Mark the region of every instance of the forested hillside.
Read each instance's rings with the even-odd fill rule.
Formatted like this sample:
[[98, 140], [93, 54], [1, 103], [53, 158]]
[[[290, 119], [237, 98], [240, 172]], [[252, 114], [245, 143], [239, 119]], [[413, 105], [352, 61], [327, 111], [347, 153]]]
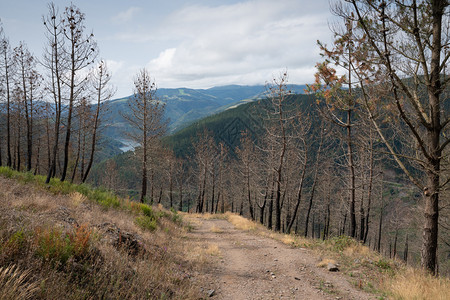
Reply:
[[[291, 85], [288, 68], [273, 74], [262, 62], [258, 74], [272, 74], [265, 85], [247, 86], [231, 85], [202, 89], [178, 88], [160, 90], [152, 69], [129, 67], [136, 73], [130, 83], [131, 96], [114, 100], [115, 88], [111, 83], [112, 74], [93, 33], [87, 29], [86, 15], [73, 3], [61, 10], [55, 3], [50, 3], [41, 20], [44, 46], [41, 55], [34, 55], [24, 41], [12, 46], [0, 23], [0, 166], [6, 166], [4, 172], [25, 172], [25, 179], [36, 175], [42, 185], [88, 184], [116, 192], [131, 201], [147, 205], [162, 205], [168, 209], [201, 214], [235, 213], [254, 221], [274, 232], [327, 240], [342, 236], [367, 246], [385, 256], [423, 269], [431, 275], [450, 274], [450, 108], [449, 47], [450, 41], [449, 2], [444, 0], [402, 2], [353, 0], [338, 2], [331, 7], [336, 19], [336, 26], [332, 26], [332, 43], [318, 42], [320, 54], [308, 86]], [[208, 39], [204, 38], [187, 52], [171, 47], [160, 51], [160, 56], [147, 63], [163, 74], [174, 72], [165, 82], [182, 79], [194, 84], [206, 83], [209, 76], [227, 83], [257, 74], [249, 71], [234, 75], [234, 68], [221, 61], [229, 56], [238, 57], [239, 65], [252, 65], [256, 58], [289, 57], [280, 46], [269, 54], [255, 55], [262, 47], [244, 54], [239, 49], [217, 56], [220, 46], [200, 59], [192, 58]], [[280, 23], [267, 23], [279, 29], [277, 36], [292, 24], [286, 20]], [[187, 57], [194, 60], [189, 68], [179, 67]], [[296, 68], [291, 74], [298, 75], [311, 67]], [[215, 74], [218, 66], [226, 68], [226, 74]], [[118, 19], [131, 21], [132, 11]], [[214, 63], [198, 68], [203, 59]], [[116, 61], [111, 66], [121, 69], [122, 64]]]
[[[165, 104], [165, 117], [168, 121], [168, 134], [176, 132], [196, 121], [213, 114], [216, 114], [233, 106], [263, 98], [266, 92], [266, 87], [262, 85], [248, 86], [231, 85], [227, 86], [214, 87], [209, 89], [190, 89], [186, 88], [172, 89], [163, 88], [157, 89], [156, 94], [157, 99]], [[129, 97], [125, 98], [112, 100], [105, 103], [107, 108], [103, 117], [105, 121], [103, 133], [105, 137], [105, 146], [121, 151], [132, 149], [136, 145], [127, 133], [133, 130], [132, 126], [123, 116], [129, 113], [130, 108], [127, 103]], [[297, 93], [302, 93], [307, 86], [299, 85], [289, 85], [290, 90]]]

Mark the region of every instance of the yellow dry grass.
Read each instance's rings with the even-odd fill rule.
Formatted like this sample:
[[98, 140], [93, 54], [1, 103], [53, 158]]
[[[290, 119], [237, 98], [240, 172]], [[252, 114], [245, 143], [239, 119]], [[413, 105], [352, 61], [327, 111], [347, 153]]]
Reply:
[[185, 213], [182, 215], [186, 215], [190, 217], [190, 218], [205, 219], [207, 220], [212, 219], [218, 219], [220, 218], [219, 215], [207, 213], [199, 214], [201, 213]]
[[218, 245], [216, 244], [208, 244], [207, 248], [205, 249], [205, 253], [212, 256], [219, 256], [221, 253]]
[[9, 266], [0, 268], [0, 299], [4, 300], [29, 299], [33, 299], [38, 291], [39, 289], [36, 283], [28, 283], [28, 279], [31, 274], [31, 270], [23, 271], [19, 270], [16, 266]]
[[310, 244], [310, 240], [304, 238], [300, 236], [296, 236], [292, 234], [279, 234], [280, 238], [279, 240], [283, 243], [287, 245], [290, 245], [295, 247], [299, 247], [304, 246]]
[[344, 255], [351, 257], [355, 255], [363, 256], [367, 256], [371, 253], [370, 249], [366, 246], [359, 243], [355, 243], [357, 244], [353, 244], [347, 247], [343, 250]]
[[211, 232], [216, 233], [222, 233], [223, 231], [222, 229], [214, 225], [210, 228], [210, 230]]
[[443, 277], [434, 277], [428, 274], [426, 274], [422, 271], [417, 269], [409, 268], [402, 274], [397, 275], [390, 284], [388, 288], [393, 294], [394, 299], [405, 299], [424, 300], [428, 299], [439, 300], [444, 300], [449, 299], [450, 291], [450, 279]]
[[231, 213], [232, 212], [226, 212], [224, 216], [225, 216], [226, 219], [238, 229], [245, 230], [254, 230], [258, 228], [258, 224], [239, 215]]
[[336, 264], [336, 261], [332, 259], [326, 258], [324, 259], [322, 259], [317, 265], [317, 267], [326, 267], [329, 263], [334, 264]]
[[72, 203], [74, 207], [78, 207], [81, 204], [87, 201], [87, 198], [85, 196], [78, 192], [74, 192], [69, 195], [71, 196], [69, 196], [72, 201]]

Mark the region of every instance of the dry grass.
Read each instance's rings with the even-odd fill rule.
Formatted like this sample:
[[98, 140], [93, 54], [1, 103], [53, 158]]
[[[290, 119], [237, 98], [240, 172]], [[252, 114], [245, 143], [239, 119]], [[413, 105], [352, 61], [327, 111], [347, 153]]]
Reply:
[[223, 231], [222, 229], [214, 225], [210, 228], [210, 230], [211, 232], [216, 233], [222, 233]]
[[258, 224], [239, 215], [231, 213], [232, 212], [226, 212], [224, 215], [226, 219], [238, 229], [249, 231], [250, 230], [254, 230], [258, 228]]
[[[153, 232], [142, 229], [134, 223], [136, 217], [142, 215], [140, 206], [126, 200], [120, 200], [124, 208], [118, 209], [102, 207], [76, 191], [66, 195], [53, 195], [45, 191], [0, 176], [0, 189], [5, 197], [0, 197], [0, 280], [0, 299], [98, 299], [102, 298], [121, 299], [200, 299], [200, 280], [191, 281], [192, 273], [201, 267], [197, 258], [190, 259], [191, 241], [181, 238], [186, 230], [182, 227], [176, 214], [154, 206], [154, 212], [157, 217], [158, 229]], [[100, 230], [104, 224], [112, 228], [120, 228], [120, 232], [127, 233], [138, 238], [139, 250], [138, 254], [131, 254], [126, 247], [114, 246], [115, 233], [109, 234], [107, 230]], [[201, 249], [204, 263], [211, 259], [211, 255], [218, 255], [218, 248], [210, 246]], [[4, 271], [12, 264], [18, 266], [13, 270]], [[26, 296], [27, 291], [32, 291], [34, 296]]]
[[5, 300], [12, 300], [33, 299], [38, 291], [38, 286], [34, 283], [28, 283], [31, 271], [27, 270], [26, 271], [22, 271], [15, 266], [11, 266], [5, 267], [0, 268], [0, 299]]
[[327, 267], [327, 266], [329, 263], [334, 264], [336, 264], [336, 261], [334, 259], [326, 258], [324, 259], [322, 259], [317, 265], [317, 267]]
[[205, 250], [205, 253], [212, 256], [220, 256], [221, 254], [221, 252], [218, 245], [216, 244], [209, 244]]
[[81, 204], [87, 202], [88, 200], [85, 196], [78, 192], [74, 192], [69, 195], [70, 199], [71, 198], [73, 206], [76, 207], [77, 207]]
[[409, 268], [401, 274], [397, 274], [388, 287], [395, 299], [404, 299], [425, 300], [429, 299], [438, 300], [444, 300], [449, 299], [450, 291], [450, 279], [442, 277], [434, 277], [421, 271], [421, 270]]
[[184, 213], [182, 214], [187, 215], [191, 218], [203, 219], [207, 220], [212, 219], [223, 219], [225, 218], [224, 215], [219, 214], [201, 213], [203, 214], [197, 213]]
[[195, 265], [196, 269], [206, 269], [212, 264], [211, 257], [213, 256], [218, 257], [222, 254], [217, 244], [200, 244], [196, 242], [192, 241], [188, 243], [188, 249], [185, 255], [186, 255], [187, 260], [193, 262]]
[[366, 246], [359, 243], [355, 243], [348, 246], [343, 250], [343, 254], [350, 257], [354, 257], [355, 255], [362, 256], [369, 256], [371, 253], [370, 249]]

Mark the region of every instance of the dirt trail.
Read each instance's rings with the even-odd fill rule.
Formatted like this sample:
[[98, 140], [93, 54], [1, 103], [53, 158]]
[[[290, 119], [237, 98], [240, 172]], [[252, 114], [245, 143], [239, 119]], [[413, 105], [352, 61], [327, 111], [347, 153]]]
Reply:
[[217, 262], [212, 269], [208, 270], [206, 275], [212, 287], [215, 291], [211, 299], [361, 299], [375, 299], [375, 297], [355, 288], [339, 272], [333, 273], [323, 268], [316, 267], [318, 260], [306, 249], [294, 248], [272, 239], [236, 229], [227, 220], [211, 219], [202, 221], [189, 236], [200, 242], [218, 246], [220, 251]]

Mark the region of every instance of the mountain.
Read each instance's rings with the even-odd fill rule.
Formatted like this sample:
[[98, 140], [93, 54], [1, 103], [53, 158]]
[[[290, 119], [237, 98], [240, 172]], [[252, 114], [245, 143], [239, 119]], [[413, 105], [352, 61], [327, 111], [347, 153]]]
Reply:
[[[166, 137], [163, 142], [175, 151], [176, 156], [186, 156], [193, 153], [192, 143], [196, 141], [198, 134], [201, 134], [206, 128], [212, 135], [217, 143], [222, 142], [226, 145], [231, 152], [240, 144], [241, 131], [248, 131], [254, 140], [258, 139], [264, 131], [264, 122], [265, 106], [270, 105], [270, 101], [265, 98], [240, 105], [233, 106], [219, 113], [204, 118], [194, 122], [182, 129]], [[302, 94], [289, 95], [287, 106], [291, 109], [296, 109], [312, 115], [312, 119], [314, 123], [318, 120], [317, 111], [313, 109], [314, 103], [314, 97]], [[314, 124], [317, 129], [320, 125]]]
[[[264, 85], [249, 86], [231, 85], [204, 89], [176, 88], [171, 89], [163, 88], [157, 90], [157, 97], [162, 101], [166, 103], [166, 117], [169, 121], [169, 133], [175, 132], [195, 121], [223, 111], [231, 107], [259, 99], [264, 98], [266, 89]], [[115, 146], [117, 153], [129, 150], [136, 146], [125, 134], [131, 130], [129, 123], [123, 118], [123, 114], [127, 114], [129, 111], [127, 101], [129, 97], [119, 98], [107, 102], [108, 109], [105, 115], [105, 125], [104, 135], [106, 140], [110, 140]], [[296, 93], [302, 93], [305, 87], [304, 85], [290, 85], [289, 88]]]

